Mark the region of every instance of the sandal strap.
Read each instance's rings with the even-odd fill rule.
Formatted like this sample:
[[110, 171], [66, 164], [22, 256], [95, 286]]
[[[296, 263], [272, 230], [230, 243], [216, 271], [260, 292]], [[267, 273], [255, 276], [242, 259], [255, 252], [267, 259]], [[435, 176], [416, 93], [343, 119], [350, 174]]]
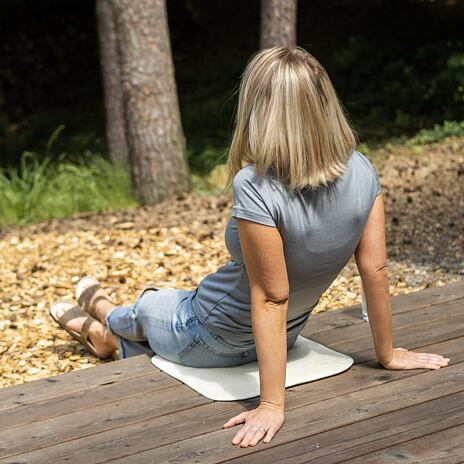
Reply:
[[95, 308], [95, 302], [90, 306], [90, 302], [95, 292], [101, 288], [100, 283], [95, 284], [91, 285], [84, 290], [79, 297], [77, 301], [78, 301], [79, 305], [83, 307], [88, 313], [94, 317], [96, 317]]
[[89, 344], [88, 340], [89, 332], [90, 325], [96, 320], [91, 317], [87, 317], [82, 327], [80, 334], [81, 339], [81, 343], [87, 347]]
[[91, 305], [90, 303], [96, 291], [97, 291], [101, 288], [100, 284], [94, 284], [85, 289], [82, 293], [78, 299], [78, 304], [89, 314], [95, 319], [99, 320], [98, 313], [97, 315], [96, 307], [99, 301], [104, 300], [110, 302], [107, 296], [99, 296], [94, 298]]
[[[91, 306], [92, 312], [92, 314], [91, 314], [94, 318], [98, 320], [99, 318], [96, 311], [96, 305], [97, 305], [99, 301], [104, 300], [108, 302], [109, 302], [108, 298], [105, 296], [97, 296], [93, 301], [92, 308]], [[90, 310], [89, 313], [90, 315]]]
[[70, 308], [64, 311], [62, 315], [58, 317], [57, 318], [60, 323], [64, 325], [71, 320], [82, 316], [82, 310], [79, 305], [75, 305]]

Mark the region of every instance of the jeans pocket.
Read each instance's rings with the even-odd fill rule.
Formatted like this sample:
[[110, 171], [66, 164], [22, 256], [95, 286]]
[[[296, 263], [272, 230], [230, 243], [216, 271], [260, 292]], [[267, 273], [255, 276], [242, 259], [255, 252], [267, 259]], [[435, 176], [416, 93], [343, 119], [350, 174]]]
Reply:
[[181, 364], [193, 367], [225, 367], [239, 365], [248, 362], [248, 351], [244, 351], [243, 353], [225, 353], [217, 351], [206, 342], [200, 335], [196, 334], [190, 343], [177, 354], [178, 359]]
[[249, 347], [234, 345], [226, 341], [223, 337], [216, 333], [210, 330], [208, 330], [208, 335], [214, 338], [221, 345], [232, 352], [231, 354], [240, 354], [249, 350]]

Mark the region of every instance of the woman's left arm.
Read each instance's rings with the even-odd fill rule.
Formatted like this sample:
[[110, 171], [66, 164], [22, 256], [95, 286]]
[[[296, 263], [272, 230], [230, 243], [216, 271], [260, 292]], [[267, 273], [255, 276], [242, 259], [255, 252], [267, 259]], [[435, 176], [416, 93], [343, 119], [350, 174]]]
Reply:
[[[254, 446], [263, 436], [265, 444], [269, 442], [282, 425], [284, 420], [286, 363], [287, 359], [287, 315], [289, 287], [282, 239], [277, 228], [238, 218], [236, 220], [242, 252], [249, 280], [251, 293], [251, 316], [259, 369], [260, 387], [260, 405], [256, 409], [242, 413], [230, 419], [223, 427], [229, 427], [244, 422], [245, 424], [233, 439], [233, 444], [239, 444], [243, 447], [250, 445]], [[260, 425], [266, 428], [266, 433], [259, 429]]]

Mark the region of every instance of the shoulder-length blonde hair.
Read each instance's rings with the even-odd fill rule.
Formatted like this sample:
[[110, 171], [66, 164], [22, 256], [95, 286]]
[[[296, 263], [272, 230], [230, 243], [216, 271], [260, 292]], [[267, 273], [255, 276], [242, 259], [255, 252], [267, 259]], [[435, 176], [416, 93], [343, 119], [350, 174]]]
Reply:
[[356, 139], [328, 75], [322, 65], [306, 50], [298, 46], [268, 48], [256, 53], [246, 66], [240, 81], [238, 103], [235, 116], [235, 126], [227, 158], [228, 176], [225, 191], [231, 187], [235, 174], [246, 164], [254, 164], [257, 173], [264, 176], [271, 167], [274, 178], [294, 189], [310, 188], [314, 189], [322, 185], [326, 186], [344, 172], [348, 160], [356, 145]]

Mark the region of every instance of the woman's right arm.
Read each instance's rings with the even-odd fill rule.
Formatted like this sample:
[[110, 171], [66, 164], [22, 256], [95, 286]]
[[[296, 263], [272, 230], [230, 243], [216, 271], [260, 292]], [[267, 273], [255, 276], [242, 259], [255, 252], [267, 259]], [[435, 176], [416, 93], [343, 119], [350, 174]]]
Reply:
[[387, 255], [385, 233], [385, 223], [383, 193], [379, 193], [375, 200], [354, 255], [364, 289], [368, 311], [369, 321], [374, 341], [375, 350], [380, 363], [387, 369], [404, 369], [427, 368], [436, 369], [448, 364], [449, 359], [439, 355], [428, 353], [419, 353], [400, 348], [393, 349], [392, 334], [392, 325], [388, 270], [387, 265]]
[[386, 364], [392, 360], [393, 356], [392, 325], [388, 270], [387, 265], [387, 255], [385, 235], [385, 223], [384, 214], [383, 195], [381, 192], [376, 198], [354, 254], [358, 270], [360, 274], [365, 294], [370, 326], [372, 332], [377, 358], [381, 364]]

